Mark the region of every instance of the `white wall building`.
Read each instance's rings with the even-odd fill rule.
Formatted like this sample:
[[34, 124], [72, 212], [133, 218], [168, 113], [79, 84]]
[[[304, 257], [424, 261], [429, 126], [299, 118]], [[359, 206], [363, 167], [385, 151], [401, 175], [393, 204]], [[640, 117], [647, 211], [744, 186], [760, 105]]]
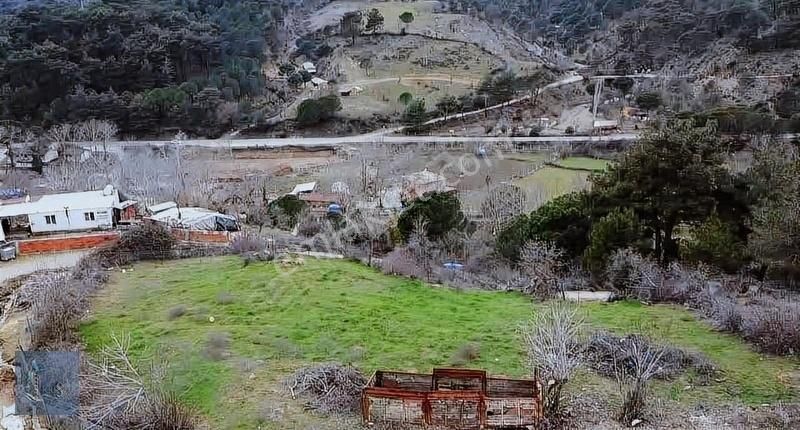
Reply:
[[[111, 184], [103, 190], [72, 193], [54, 194], [39, 196], [28, 196], [22, 201], [17, 201], [4, 204], [0, 201], [0, 220], [7, 220], [11, 218], [24, 216], [28, 218], [30, 233], [44, 233], [112, 229], [115, 223], [115, 209], [122, 209], [118, 191]], [[5, 238], [0, 228], [0, 241]]]

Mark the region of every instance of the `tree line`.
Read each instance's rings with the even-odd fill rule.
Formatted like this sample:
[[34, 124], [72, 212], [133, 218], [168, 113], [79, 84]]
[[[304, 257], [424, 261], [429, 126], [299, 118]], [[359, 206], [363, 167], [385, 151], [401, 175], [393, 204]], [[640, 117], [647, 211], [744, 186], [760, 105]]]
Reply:
[[261, 67], [266, 57], [281, 47], [283, 22], [289, 4], [280, 0], [247, 0], [232, 2], [217, 0], [187, 0], [129, 1], [106, 0], [82, 5], [45, 2], [17, 9], [0, 18], [0, 78], [4, 84], [0, 96], [0, 118], [48, 127], [54, 124], [76, 122], [94, 118], [110, 120], [118, 124], [122, 134], [150, 135], [180, 128], [197, 134], [214, 135], [241, 122], [257, 120], [261, 114], [258, 104], [270, 90], [285, 98], [279, 89], [267, 90]]

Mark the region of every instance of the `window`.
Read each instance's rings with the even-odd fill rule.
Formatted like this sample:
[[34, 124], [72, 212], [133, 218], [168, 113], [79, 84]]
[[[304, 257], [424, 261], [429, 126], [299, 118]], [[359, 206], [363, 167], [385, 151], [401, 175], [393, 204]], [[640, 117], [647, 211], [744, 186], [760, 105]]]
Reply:
[[46, 224], [51, 225], [55, 225], [56, 223], [56, 216], [54, 215], [47, 215], [46, 214], [45, 219]]
[[88, 213], [84, 213], [85, 219], [87, 221], [95, 221], [95, 213], [93, 212], [86, 212]]

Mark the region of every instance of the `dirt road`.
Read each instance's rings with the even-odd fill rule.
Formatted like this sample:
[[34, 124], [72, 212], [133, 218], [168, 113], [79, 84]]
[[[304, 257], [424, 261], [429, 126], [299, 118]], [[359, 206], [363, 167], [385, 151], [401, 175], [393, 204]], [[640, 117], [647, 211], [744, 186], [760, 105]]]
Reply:
[[89, 251], [73, 251], [59, 253], [24, 256], [20, 257], [16, 260], [4, 262], [0, 262], [0, 284], [8, 280], [16, 277], [26, 275], [41, 270], [58, 269], [71, 267], [77, 264], [81, 257], [87, 254]]

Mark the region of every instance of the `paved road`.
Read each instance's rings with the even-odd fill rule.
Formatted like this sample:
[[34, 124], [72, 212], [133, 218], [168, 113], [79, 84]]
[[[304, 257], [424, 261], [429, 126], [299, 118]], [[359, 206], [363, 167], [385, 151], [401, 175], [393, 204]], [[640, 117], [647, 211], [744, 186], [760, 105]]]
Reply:
[[47, 270], [65, 268], [75, 266], [81, 258], [90, 251], [73, 251], [71, 252], [66, 252], [26, 256], [22, 256], [12, 261], [0, 262], [0, 284], [10, 279], [20, 276], [26, 275], [41, 270]]
[[[629, 142], [638, 139], [638, 134], [623, 133], [600, 136], [562, 136], [528, 137], [470, 137], [448, 136], [388, 136], [372, 133], [372, 134], [343, 137], [317, 138], [306, 138], [302, 137], [288, 138], [233, 139], [225, 140], [190, 140], [182, 142], [184, 146], [208, 148], [239, 149], [268, 149], [292, 146], [309, 148], [354, 145], [367, 143], [390, 144], [449, 143], [526, 143], [546, 145], [596, 143], [605, 142], [611, 143], [622, 142]], [[169, 141], [120, 141], [108, 146], [108, 151], [114, 153], [119, 153], [126, 149], [141, 147], [155, 147], [170, 146], [175, 143]], [[102, 145], [89, 145], [84, 147], [99, 151], [103, 150]]]
[[[433, 136], [429, 137], [415, 136], [387, 136], [402, 131], [407, 127], [399, 127], [387, 128], [366, 134], [341, 137], [319, 138], [290, 137], [286, 138], [232, 139], [204, 140], [188, 140], [181, 143], [186, 146], [240, 149], [245, 148], [275, 148], [289, 146], [309, 146], [307, 147], [367, 143], [382, 143], [452, 142], [479, 141], [476, 139], [496, 139], [494, 138], [456, 138]], [[467, 118], [530, 100], [533, 96], [529, 94], [503, 103], [472, 111], [431, 119], [424, 125], [433, 125], [447, 120]], [[171, 140], [163, 141], [126, 141], [110, 142], [107, 148], [113, 152], [117, 152], [125, 148], [141, 146], [161, 146], [173, 144]], [[562, 79], [549, 84], [540, 89], [539, 93], [558, 87], [583, 81], [583, 76], [572, 74]], [[576, 136], [566, 136], [550, 138], [509, 138], [513, 139], [540, 139], [533, 141], [566, 143], [571, 142], [585, 142], [591, 138]], [[86, 142], [78, 142], [82, 147], [96, 151], [103, 151], [103, 145], [96, 145]]]

